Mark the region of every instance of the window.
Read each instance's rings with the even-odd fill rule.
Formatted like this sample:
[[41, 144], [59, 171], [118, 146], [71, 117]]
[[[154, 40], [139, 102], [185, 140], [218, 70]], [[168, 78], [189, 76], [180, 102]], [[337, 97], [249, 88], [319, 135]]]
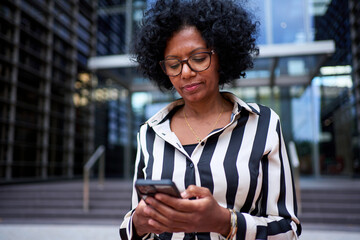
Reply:
[[35, 18], [39, 19], [44, 22], [46, 21], [46, 16], [42, 9], [38, 8], [39, 7], [32, 3], [27, 2], [29, 1], [27, 0], [23, 0], [22, 3], [23, 9], [25, 9]]
[[71, 35], [69, 30], [68, 30], [56, 21], [54, 23], [54, 29], [59, 35], [65, 39], [65, 40], [70, 41]]

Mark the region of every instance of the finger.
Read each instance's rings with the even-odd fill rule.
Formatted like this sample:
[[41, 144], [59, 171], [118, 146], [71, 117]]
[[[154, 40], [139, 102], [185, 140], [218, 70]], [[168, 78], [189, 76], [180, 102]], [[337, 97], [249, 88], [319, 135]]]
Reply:
[[[187, 213], [191, 213], [195, 211], [193, 210], [198, 210], [204, 203], [205, 198], [192, 200], [188, 199], [184, 199], [174, 198], [169, 196], [165, 194], [156, 194], [154, 198], [166, 206], [177, 211], [178, 212]], [[168, 216], [169, 212], [163, 212], [161, 213], [167, 216]], [[157, 210], [163, 210], [166, 211], [167, 209], [160, 208]]]
[[161, 201], [156, 200], [160, 197], [168, 200], [164, 202], [170, 202], [172, 201], [179, 202], [180, 199], [172, 198], [165, 194], [155, 194], [161, 196], [155, 196], [155, 199], [153, 198], [147, 200], [149, 205], [157, 212], [152, 212], [151, 218], [155, 219], [156, 220], [164, 225], [168, 226], [172, 224], [185, 223], [187, 223], [189, 220], [185, 213], [181, 212], [167, 204], [165, 204]]
[[[213, 200], [213, 197], [211, 193], [208, 188], [200, 187], [194, 185], [190, 185], [182, 194], [183, 199], [174, 198], [167, 195], [161, 194], [156, 194], [155, 197], [156, 199], [173, 208], [177, 210], [178, 211], [186, 212], [190, 212], [198, 210], [203, 206], [205, 202]], [[193, 198], [195, 198], [195, 202]]]
[[[185, 213], [189, 212], [188, 207], [192, 205], [190, 203], [189, 201], [191, 200], [187, 199], [175, 198], [168, 195], [159, 193], [155, 195], [155, 199], [162, 203], [163, 205], [169, 207], [167, 208], [173, 209], [179, 212], [183, 212]], [[166, 217], [167, 215], [172, 213], [167, 212], [170, 210], [166, 208], [160, 208], [157, 210], [161, 211], [162, 214], [167, 214]]]
[[179, 227], [174, 224], [169, 226], [167, 226], [153, 219], [150, 219], [148, 222], [149, 225], [154, 229], [156, 229], [157, 230], [152, 232], [159, 234], [165, 232], [184, 232], [185, 230], [185, 228]]
[[167, 232], [183, 232], [187, 230], [192, 218], [190, 217], [186, 217], [185, 213], [178, 212], [171, 208], [154, 199], [151, 199], [148, 204], [151, 205], [151, 212], [149, 212], [149, 218], [148, 223], [150, 227], [161, 231], [158, 233]]
[[160, 230], [154, 228], [148, 224], [149, 219], [148, 214], [149, 211], [152, 211], [152, 208], [146, 204], [143, 200], [141, 200], [136, 208], [135, 212], [133, 216], [133, 222], [135, 229], [135, 230], [139, 236], [141, 236], [145, 234], [151, 232], [155, 232]]
[[159, 219], [163, 219], [160, 213], [152, 206], [148, 203], [146, 203], [143, 201], [141, 201], [144, 206], [142, 207], [141, 211], [138, 211], [141, 209], [136, 210], [136, 212], [141, 212], [137, 214], [141, 215], [141, 220], [142, 218], [143, 223], [141, 226], [141, 230], [143, 230], [147, 232], [160, 233], [164, 232], [165, 231], [165, 227], [163, 224], [159, 223]]
[[185, 198], [193, 198], [191, 197], [202, 198], [208, 196], [212, 195], [211, 194], [208, 188], [195, 186], [196, 185], [191, 185], [182, 193], [182, 197]]

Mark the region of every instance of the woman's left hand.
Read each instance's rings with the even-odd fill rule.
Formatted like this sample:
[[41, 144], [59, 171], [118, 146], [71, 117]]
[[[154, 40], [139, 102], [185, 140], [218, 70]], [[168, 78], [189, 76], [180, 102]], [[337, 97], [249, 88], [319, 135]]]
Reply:
[[[148, 215], [150, 216], [149, 224], [156, 228], [166, 232], [216, 232], [226, 236], [230, 230], [230, 213], [227, 209], [220, 206], [207, 188], [199, 187], [191, 184], [182, 194], [182, 199], [174, 198], [164, 194], [156, 194], [154, 198], [150, 197], [146, 199], [146, 203], [153, 207], [149, 209]], [[192, 200], [188, 198], [197, 198]]]

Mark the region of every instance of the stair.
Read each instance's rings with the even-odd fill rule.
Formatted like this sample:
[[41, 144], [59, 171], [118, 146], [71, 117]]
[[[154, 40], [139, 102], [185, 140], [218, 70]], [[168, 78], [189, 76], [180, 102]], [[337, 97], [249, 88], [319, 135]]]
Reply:
[[[63, 223], [109, 223], [120, 224], [125, 214], [129, 211], [131, 199], [131, 181], [117, 180], [106, 180], [103, 190], [99, 189], [97, 182], [91, 182], [90, 187], [90, 209], [88, 213], [83, 212], [82, 201], [82, 188], [83, 186], [81, 181], [72, 181], [52, 183], [40, 183], [9, 185], [4, 185], [0, 186], [0, 222], [17, 222], [46, 223], [50, 222]], [[360, 180], [342, 179], [302, 179], [300, 182], [301, 211], [299, 215], [301, 223], [310, 226], [315, 224], [330, 225], [343, 225], [360, 227]]]
[[20, 221], [24, 222], [29, 221], [45, 222], [49, 221], [64, 222], [111, 222], [120, 224], [124, 215], [130, 210], [131, 188], [131, 182], [119, 180], [108, 180], [101, 191], [97, 182], [90, 182], [90, 210], [86, 214], [83, 210], [82, 190], [83, 186], [81, 181], [76, 181], [56, 183], [38, 183], [0, 186], [0, 217], [3, 222], [7, 222]]
[[317, 181], [312, 180], [307, 183], [303, 183], [301, 190], [301, 210], [299, 217], [302, 223], [307, 224], [327, 224], [355, 226], [360, 226], [360, 180], [342, 179], [322, 179]]

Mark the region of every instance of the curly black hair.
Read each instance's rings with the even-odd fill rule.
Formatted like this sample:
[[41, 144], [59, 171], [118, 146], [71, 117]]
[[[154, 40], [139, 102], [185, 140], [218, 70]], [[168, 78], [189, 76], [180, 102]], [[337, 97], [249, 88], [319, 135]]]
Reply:
[[163, 90], [168, 89], [172, 89], [172, 85], [167, 75], [164, 74], [159, 63], [164, 57], [164, 52], [168, 40], [176, 32], [187, 26], [195, 26], [202, 36], [208, 46], [213, 48], [218, 55], [219, 61], [219, 85], [223, 85], [230, 82], [235, 79], [246, 75], [245, 70], [249, 69], [253, 67], [253, 57], [258, 54], [258, 48], [256, 44], [257, 27], [258, 23], [252, 21], [250, 13], [244, 10], [240, 3], [231, 0], [159, 0], [144, 15], [139, 31], [136, 36], [132, 50], [134, 56], [134, 60], [138, 62], [140, 72], [146, 77], [153, 81]]

